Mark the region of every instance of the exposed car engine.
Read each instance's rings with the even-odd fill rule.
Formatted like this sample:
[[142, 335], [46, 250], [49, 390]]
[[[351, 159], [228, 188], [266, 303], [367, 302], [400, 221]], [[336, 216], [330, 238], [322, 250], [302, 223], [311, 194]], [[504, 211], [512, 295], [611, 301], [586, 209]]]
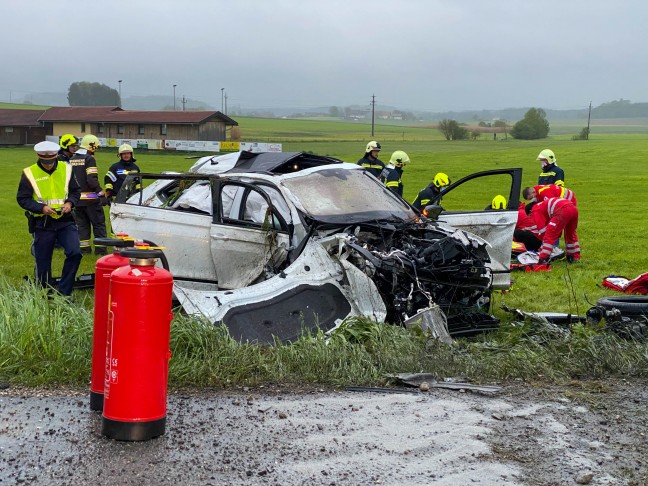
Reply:
[[375, 282], [388, 310], [387, 321], [399, 324], [420, 310], [436, 303], [450, 316], [457, 313], [478, 312], [488, 306], [490, 300], [491, 272], [487, 265], [490, 261], [485, 245], [471, 238], [459, 229], [450, 234], [433, 223], [409, 223], [397, 227], [390, 225], [363, 226], [349, 238], [348, 246], [354, 254], [348, 259], [361, 269]]

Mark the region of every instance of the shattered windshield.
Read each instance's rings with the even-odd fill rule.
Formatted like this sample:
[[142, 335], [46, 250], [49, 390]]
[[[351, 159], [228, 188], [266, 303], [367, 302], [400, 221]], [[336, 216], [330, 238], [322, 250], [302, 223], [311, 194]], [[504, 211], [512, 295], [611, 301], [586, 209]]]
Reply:
[[378, 181], [361, 170], [352, 170], [338, 167], [318, 171], [305, 176], [287, 179], [283, 181], [284, 186], [297, 198], [308, 215], [319, 221], [326, 223], [340, 223], [344, 224], [380, 220], [403, 221], [416, 218], [413, 210], [403, 201], [397, 197], [387, 189]]

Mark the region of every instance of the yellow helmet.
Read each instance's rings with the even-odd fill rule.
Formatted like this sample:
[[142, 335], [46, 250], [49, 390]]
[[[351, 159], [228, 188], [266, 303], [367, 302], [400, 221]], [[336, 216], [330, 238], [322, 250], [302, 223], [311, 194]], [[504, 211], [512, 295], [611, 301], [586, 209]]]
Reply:
[[83, 136], [80, 146], [85, 149], [93, 152], [100, 148], [100, 143], [98, 139], [95, 135], [90, 134]]
[[537, 160], [546, 160], [551, 164], [556, 162], [556, 160], [555, 155], [553, 151], [549, 149], [545, 149], [540, 152], [540, 153], [537, 158]]
[[63, 134], [65, 135], [61, 136], [59, 144], [62, 149], [67, 150], [69, 147], [77, 145], [76, 146], [80, 145], [78, 140], [74, 135], [70, 134]]
[[119, 147], [118, 152], [120, 154], [128, 152], [133, 153], [133, 149], [131, 145], [124, 143]]
[[367, 144], [366, 148], [365, 153], [368, 153], [372, 151], [380, 151], [381, 149], [381, 144], [375, 141], [371, 141]]
[[438, 188], [444, 187], [450, 184], [450, 180], [447, 174], [440, 172], [435, 175], [435, 176], [433, 180], [433, 184]]
[[410, 160], [408, 156], [404, 151], [398, 150], [392, 154], [392, 155], [390, 159], [390, 163], [395, 165], [397, 167], [401, 167], [407, 164]]
[[507, 203], [506, 199], [504, 196], [500, 195], [496, 195], [493, 199], [491, 203], [491, 208], [494, 210], [501, 210], [506, 209]]

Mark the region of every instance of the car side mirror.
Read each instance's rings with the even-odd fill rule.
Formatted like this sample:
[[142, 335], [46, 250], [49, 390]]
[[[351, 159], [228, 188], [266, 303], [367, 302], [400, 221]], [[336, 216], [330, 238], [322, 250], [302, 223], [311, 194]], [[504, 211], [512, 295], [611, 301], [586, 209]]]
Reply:
[[437, 220], [440, 214], [444, 209], [443, 207], [437, 204], [427, 205], [422, 211], [422, 214], [428, 218], [433, 220]]

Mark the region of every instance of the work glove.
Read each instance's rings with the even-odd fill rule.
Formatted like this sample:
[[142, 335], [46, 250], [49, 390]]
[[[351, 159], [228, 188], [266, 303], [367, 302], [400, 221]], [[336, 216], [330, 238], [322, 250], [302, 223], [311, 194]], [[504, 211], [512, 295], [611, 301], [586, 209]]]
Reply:
[[101, 206], [110, 206], [110, 200], [105, 196], [100, 196], [99, 199]]

